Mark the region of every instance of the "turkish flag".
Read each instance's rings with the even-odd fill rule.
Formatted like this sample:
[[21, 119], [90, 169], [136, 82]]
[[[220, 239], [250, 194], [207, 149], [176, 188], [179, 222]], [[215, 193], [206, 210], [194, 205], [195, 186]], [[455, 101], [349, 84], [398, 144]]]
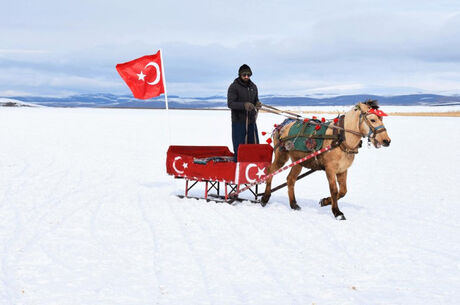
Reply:
[[162, 74], [162, 64], [160, 50], [155, 55], [147, 55], [134, 60], [116, 65], [117, 70], [132, 92], [135, 98], [142, 99], [147, 99], [158, 96], [165, 92], [164, 85], [164, 77]]

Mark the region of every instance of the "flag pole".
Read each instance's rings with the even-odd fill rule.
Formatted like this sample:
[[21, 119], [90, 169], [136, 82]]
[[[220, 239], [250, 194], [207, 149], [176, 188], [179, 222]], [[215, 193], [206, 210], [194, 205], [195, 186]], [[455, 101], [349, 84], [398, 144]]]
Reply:
[[167, 93], [166, 80], [164, 70], [164, 63], [163, 59], [162, 54], [163, 53], [161, 47], [160, 49], [160, 55], [162, 71], [161, 70], [162, 74], [163, 82], [164, 87], [166, 110], [169, 110], [168, 103]]
[[164, 70], [164, 63], [162, 55], [162, 50], [160, 47], [160, 55], [162, 74], [164, 88], [166, 109], [168, 125], [168, 135], [169, 145], [167, 146], [171, 145], [171, 130], [170, 125], [169, 110], [167, 94], [166, 80]]

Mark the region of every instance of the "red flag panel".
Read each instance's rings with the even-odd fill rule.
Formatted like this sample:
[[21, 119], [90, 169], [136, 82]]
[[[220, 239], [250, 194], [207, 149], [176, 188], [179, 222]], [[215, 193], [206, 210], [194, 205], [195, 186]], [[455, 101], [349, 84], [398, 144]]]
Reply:
[[147, 55], [134, 60], [116, 65], [117, 70], [132, 92], [135, 98], [142, 99], [147, 99], [158, 96], [165, 92], [164, 87], [164, 80], [160, 50], [155, 55]]

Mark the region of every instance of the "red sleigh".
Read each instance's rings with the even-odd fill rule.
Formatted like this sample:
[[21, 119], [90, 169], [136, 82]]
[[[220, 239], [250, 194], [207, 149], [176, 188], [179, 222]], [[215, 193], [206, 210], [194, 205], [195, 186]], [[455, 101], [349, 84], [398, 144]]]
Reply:
[[[167, 173], [177, 178], [185, 179], [185, 195], [179, 197], [198, 198], [188, 196], [189, 191], [199, 182], [205, 182], [205, 188], [204, 199], [208, 200], [208, 193], [214, 189], [217, 194], [210, 194], [214, 199], [227, 201], [232, 193], [238, 193], [240, 188], [249, 186], [255, 182], [262, 180], [266, 175], [272, 160], [273, 148], [267, 144], [241, 144], [238, 150], [238, 160], [234, 163], [233, 156], [227, 146], [170, 146], [167, 153], [167, 159], [166, 163]], [[255, 183], [254, 188], [248, 187], [248, 189], [254, 196], [256, 201], [258, 196], [258, 185]], [[220, 184], [224, 183], [224, 196], [220, 195]]]

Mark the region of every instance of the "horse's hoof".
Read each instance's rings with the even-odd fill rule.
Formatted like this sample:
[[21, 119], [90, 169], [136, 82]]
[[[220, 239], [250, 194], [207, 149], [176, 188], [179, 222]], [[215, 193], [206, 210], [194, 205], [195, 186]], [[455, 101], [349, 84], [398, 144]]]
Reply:
[[335, 218], [338, 220], [346, 220], [345, 216], [342, 214], [341, 215], [337, 215]]
[[292, 204], [290, 205], [291, 209], [296, 210], [301, 210], [301, 207], [294, 203], [295, 204]]
[[264, 207], [265, 207], [268, 202], [270, 198], [270, 196], [266, 196], [264, 195], [261, 200], [261, 206]]
[[330, 205], [330, 202], [328, 202], [328, 198], [324, 198], [320, 200], [319, 205], [322, 207]]

